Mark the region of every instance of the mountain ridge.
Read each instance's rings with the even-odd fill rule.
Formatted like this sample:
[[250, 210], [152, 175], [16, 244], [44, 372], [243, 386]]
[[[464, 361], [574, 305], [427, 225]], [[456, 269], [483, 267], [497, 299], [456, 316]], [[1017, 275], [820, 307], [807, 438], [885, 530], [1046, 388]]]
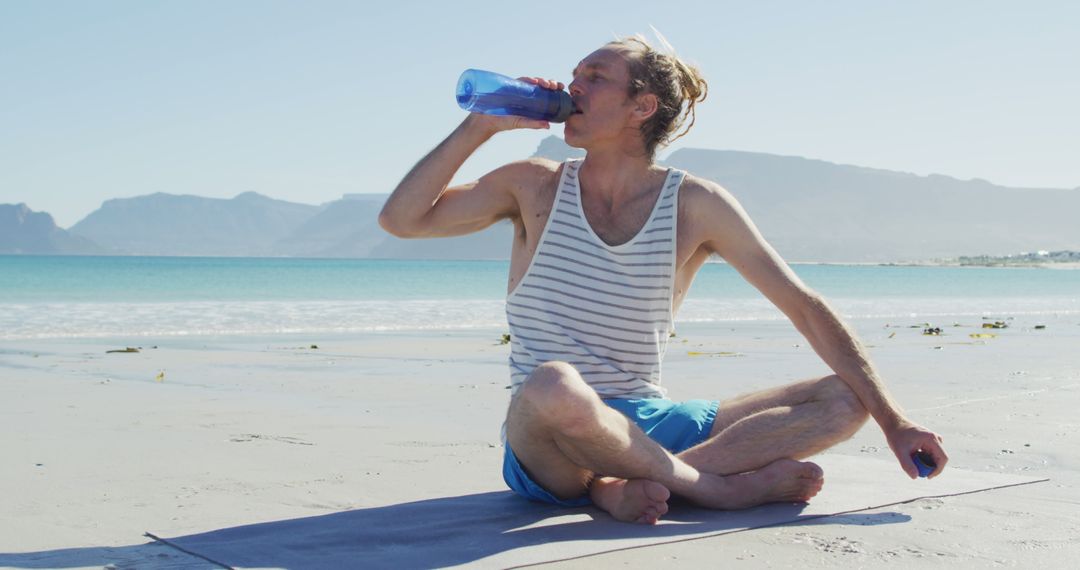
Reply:
[[[689, 171], [692, 175], [717, 182], [738, 199], [769, 242], [790, 262], [910, 262], [975, 255], [1001, 255], [1040, 250], [1080, 250], [1080, 225], [1073, 223], [1071, 212], [1080, 211], [1080, 189], [1002, 187], [980, 178], [965, 180], [939, 174], [922, 175], [796, 156], [744, 151], [687, 148], [674, 151], [658, 164]], [[434, 259], [508, 259], [514, 228], [508, 220], [471, 235], [433, 240], [395, 238], [377, 225], [377, 215], [388, 194], [349, 194], [320, 206], [279, 200], [248, 190], [228, 199], [157, 192], [131, 198], [113, 198], [71, 227], [68, 234], [84, 245], [98, 243], [97, 254], [148, 255], [268, 256]], [[560, 161], [584, 155], [554, 135], [542, 140], [533, 156]]]
[[281, 235], [292, 231], [321, 210], [321, 206], [302, 204], [278, 200], [248, 190], [230, 199], [211, 198], [188, 194], [171, 194], [158, 192], [136, 197], [111, 199], [104, 202], [101, 207], [71, 227], [71, 232], [93, 240], [111, 253], [143, 255], [207, 255], [244, 256], [275, 255], [274, 245]]
[[90, 240], [75, 235], [57, 226], [51, 215], [45, 212], [35, 212], [24, 203], [16, 204], [0, 204], [0, 254], [99, 254], [103, 252], [102, 248]]

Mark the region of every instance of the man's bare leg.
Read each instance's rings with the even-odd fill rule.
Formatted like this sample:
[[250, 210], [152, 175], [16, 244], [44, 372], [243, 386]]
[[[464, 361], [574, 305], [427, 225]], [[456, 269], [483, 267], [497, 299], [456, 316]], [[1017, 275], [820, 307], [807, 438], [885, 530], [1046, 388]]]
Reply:
[[619, 520], [652, 523], [666, 512], [668, 495], [672, 492], [706, 507], [724, 509], [741, 508], [768, 502], [807, 500], [820, 490], [822, 479], [821, 469], [813, 464], [784, 459], [776, 461], [751, 473], [725, 477], [700, 471], [666, 451], [620, 413], [607, 407], [571, 366], [564, 363], [548, 363], [538, 367], [518, 392], [511, 404], [507, 424], [507, 439], [517, 458], [537, 483], [559, 498], [575, 498], [589, 490], [595, 503]]
[[709, 440], [679, 454], [680, 458], [699, 470], [719, 474], [741, 473], [761, 468], [780, 458], [805, 459], [849, 438], [866, 422], [868, 415], [856, 396], [838, 376], [826, 377], [744, 395], [721, 403]]

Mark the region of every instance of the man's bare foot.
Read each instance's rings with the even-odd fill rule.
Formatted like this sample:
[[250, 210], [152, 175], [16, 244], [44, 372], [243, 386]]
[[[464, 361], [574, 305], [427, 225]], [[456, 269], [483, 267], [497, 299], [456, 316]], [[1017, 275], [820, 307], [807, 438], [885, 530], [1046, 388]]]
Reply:
[[[822, 488], [824, 481], [823, 472], [819, 466], [810, 462], [803, 462], [787, 459], [779, 459], [756, 471], [720, 477], [703, 473], [703, 481], [709, 481], [708, 485], [715, 485], [714, 490], [704, 496], [690, 497], [703, 506], [720, 509], [741, 509], [774, 502], [804, 502], [815, 496]], [[721, 479], [718, 485], [716, 479]]]
[[655, 524], [668, 510], [667, 500], [670, 496], [669, 490], [662, 484], [643, 479], [635, 479], [629, 480], [610, 477], [598, 477], [592, 483], [590, 490], [591, 498], [596, 505], [610, 514], [616, 519], [625, 522], [634, 522], [644, 524]]

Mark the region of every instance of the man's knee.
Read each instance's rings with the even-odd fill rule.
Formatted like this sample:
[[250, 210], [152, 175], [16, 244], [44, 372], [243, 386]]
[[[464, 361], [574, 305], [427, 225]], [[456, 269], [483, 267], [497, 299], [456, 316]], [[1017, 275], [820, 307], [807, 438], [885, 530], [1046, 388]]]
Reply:
[[829, 422], [833, 424], [838, 432], [843, 432], [849, 437], [859, 430], [869, 418], [869, 414], [856, 393], [839, 376], [831, 375], [820, 379], [820, 400], [827, 403]]
[[589, 419], [592, 415], [593, 404], [599, 402], [599, 398], [572, 366], [564, 362], [553, 361], [539, 365], [522, 385], [516, 397], [521, 400], [521, 404], [529, 406], [544, 418], [565, 426]]

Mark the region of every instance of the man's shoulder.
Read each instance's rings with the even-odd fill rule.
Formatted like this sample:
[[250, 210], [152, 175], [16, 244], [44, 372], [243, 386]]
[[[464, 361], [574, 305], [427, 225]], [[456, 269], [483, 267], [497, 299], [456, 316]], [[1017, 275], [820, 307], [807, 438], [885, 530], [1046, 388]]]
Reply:
[[562, 167], [561, 163], [538, 156], [507, 163], [490, 174], [510, 183], [516, 188], [522, 188], [535, 189], [555, 185], [554, 180], [559, 173]]
[[[739, 243], [746, 240], [751, 233], [740, 232], [740, 228], [753, 228], [748, 214], [732, 193], [715, 181], [687, 174], [684, 180], [679, 199], [679, 222], [691, 241], [707, 241], [712, 243], [714, 248], [719, 243]], [[713, 249], [714, 253], [723, 253]]]
[[525, 159], [514, 161], [506, 164], [502, 168], [516, 173], [538, 175], [548, 174], [549, 175], [558, 172], [562, 165], [562, 163], [549, 159], [541, 157], [531, 157]]
[[685, 173], [680, 192], [680, 202], [685, 206], [691, 206], [690, 211], [697, 211], [701, 208], [729, 207], [734, 202], [734, 198], [730, 192], [717, 182], [688, 173]]

